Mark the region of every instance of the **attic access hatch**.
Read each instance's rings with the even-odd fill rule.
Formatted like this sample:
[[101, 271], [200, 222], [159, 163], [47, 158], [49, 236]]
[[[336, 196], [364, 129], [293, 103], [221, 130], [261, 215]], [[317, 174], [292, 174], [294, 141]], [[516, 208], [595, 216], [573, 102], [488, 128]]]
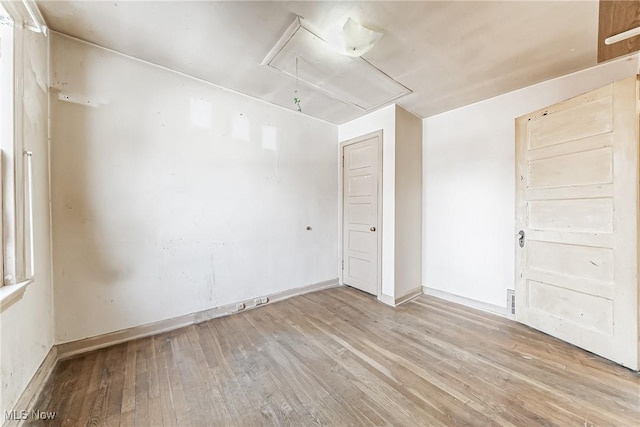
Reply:
[[[331, 49], [323, 39], [314, 30], [310, 29], [303, 18], [297, 17], [264, 59], [261, 65], [267, 65], [307, 85], [319, 90], [336, 99], [365, 110], [371, 110], [412, 92], [412, 91], [377, 68], [363, 58], [344, 56]], [[296, 58], [298, 58], [298, 68], [296, 74]]]

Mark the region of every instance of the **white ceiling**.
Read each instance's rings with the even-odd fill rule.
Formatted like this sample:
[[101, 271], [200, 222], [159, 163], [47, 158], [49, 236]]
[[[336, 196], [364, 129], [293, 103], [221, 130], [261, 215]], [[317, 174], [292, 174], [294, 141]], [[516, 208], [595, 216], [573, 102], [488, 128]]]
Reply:
[[[316, 1], [294, 2], [259, 1], [255, 2], [183, 2], [153, 1], [137, 2], [113, 0], [109, 1], [40, 1], [39, 7], [53, 30], [185, 73], [224, 87], [294, 110], [294, 79], [260, 63], [298, 14], [322, 32], [348, 16], [371, 28], [383, 31], [385, 36], [363, 58], [413, 91], [396, 102], [421, 117], [429, 116], [588, 67], [596, 64], [598, 1], [444, 1], [399, 2], [395, 1], [341, 2]], [[365, 114], [363, 110], [332, 98], [311, 87], [300, 87], [303, 113], [334, 123], [339, 124]]]

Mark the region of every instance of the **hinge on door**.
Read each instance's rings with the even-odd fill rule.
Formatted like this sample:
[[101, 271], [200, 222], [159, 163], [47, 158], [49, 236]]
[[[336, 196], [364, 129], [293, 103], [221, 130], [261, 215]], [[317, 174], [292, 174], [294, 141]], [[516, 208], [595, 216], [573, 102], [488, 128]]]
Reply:
[[342, 156], [341, 165], [343, 168], [344, 166], [344, 156]]
[[344, 270], [344, 260], [342, 260], [342, 270]]

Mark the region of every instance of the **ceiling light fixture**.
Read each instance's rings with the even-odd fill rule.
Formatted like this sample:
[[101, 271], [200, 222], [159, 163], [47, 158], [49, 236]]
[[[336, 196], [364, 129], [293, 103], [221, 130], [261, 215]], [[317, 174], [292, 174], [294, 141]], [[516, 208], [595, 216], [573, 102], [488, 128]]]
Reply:
[[332, 48], [341, 54], [353, 57], [359, 57], [363, 55], [373, 48], [374, 44], [382, 37], [383, 33], [366, 28], [351, 18], [347, 18], [345, 22], [332, 28], [324, 34], [325, 42]]

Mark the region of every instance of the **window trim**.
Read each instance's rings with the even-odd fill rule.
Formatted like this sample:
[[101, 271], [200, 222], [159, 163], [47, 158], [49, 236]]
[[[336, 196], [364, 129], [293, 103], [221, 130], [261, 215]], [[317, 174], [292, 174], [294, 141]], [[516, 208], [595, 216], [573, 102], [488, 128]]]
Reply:
[[[0, 248], [0, 312], [21, 298], [28, 285], [35, 282], [33, 201], [32, 153], [28, 150], [29, 142], [24, 140], [23, 110], [24, 86], [24, 51], [23, 44], [24, 30], [38, 31], [28, 24], [18, 24], [19, 20], [13, 10], [7, 10], [0, 1], [0, 17], [7, 17], [0, 20], [0, 44], [1, 54], [10, 59], [9, 67], [0, 68], [0, 85], [10, 89], [2, 92], [11, 93], [7, 101], [0, 106], [0, 139], [6, 141], [0, 153], [0, 184], [2, 205], [0, 211], [1, 225]], [[25, 1], [23, 5], [32, 16]]]
[[35, 278], [31, 278], [12, 285], [7, 285], [0, 287], [0, 313], [10, 306], [15, 302], [22, 298], [27, 287], [31, 284], [35, 282]]
[[9, 61], [9, 65], [0, 67], [0, 87], [7, 88], [10, 95], [0, 106], [0, 139], [6, 142], [0, 151], [2, 166], [0, 170], [2, 176], [1, 182], [2, 210], [2, 238], [0, 242], [2, 246], [2, 276], [0, 276], [0, 286], [13, 284], [9, 277], [15, 277], [15, 255], [16, 251], [15, 218], [15, 188], [14, 163], [15, 144], [18, 137], [18, 121], [16, 115], [18, 109], [17, 96], [18, 91], [16, 62], [16, 25], [9, 12], [0, 5], [0, 15], [7, 17], [0, 26], [0, 62]]

